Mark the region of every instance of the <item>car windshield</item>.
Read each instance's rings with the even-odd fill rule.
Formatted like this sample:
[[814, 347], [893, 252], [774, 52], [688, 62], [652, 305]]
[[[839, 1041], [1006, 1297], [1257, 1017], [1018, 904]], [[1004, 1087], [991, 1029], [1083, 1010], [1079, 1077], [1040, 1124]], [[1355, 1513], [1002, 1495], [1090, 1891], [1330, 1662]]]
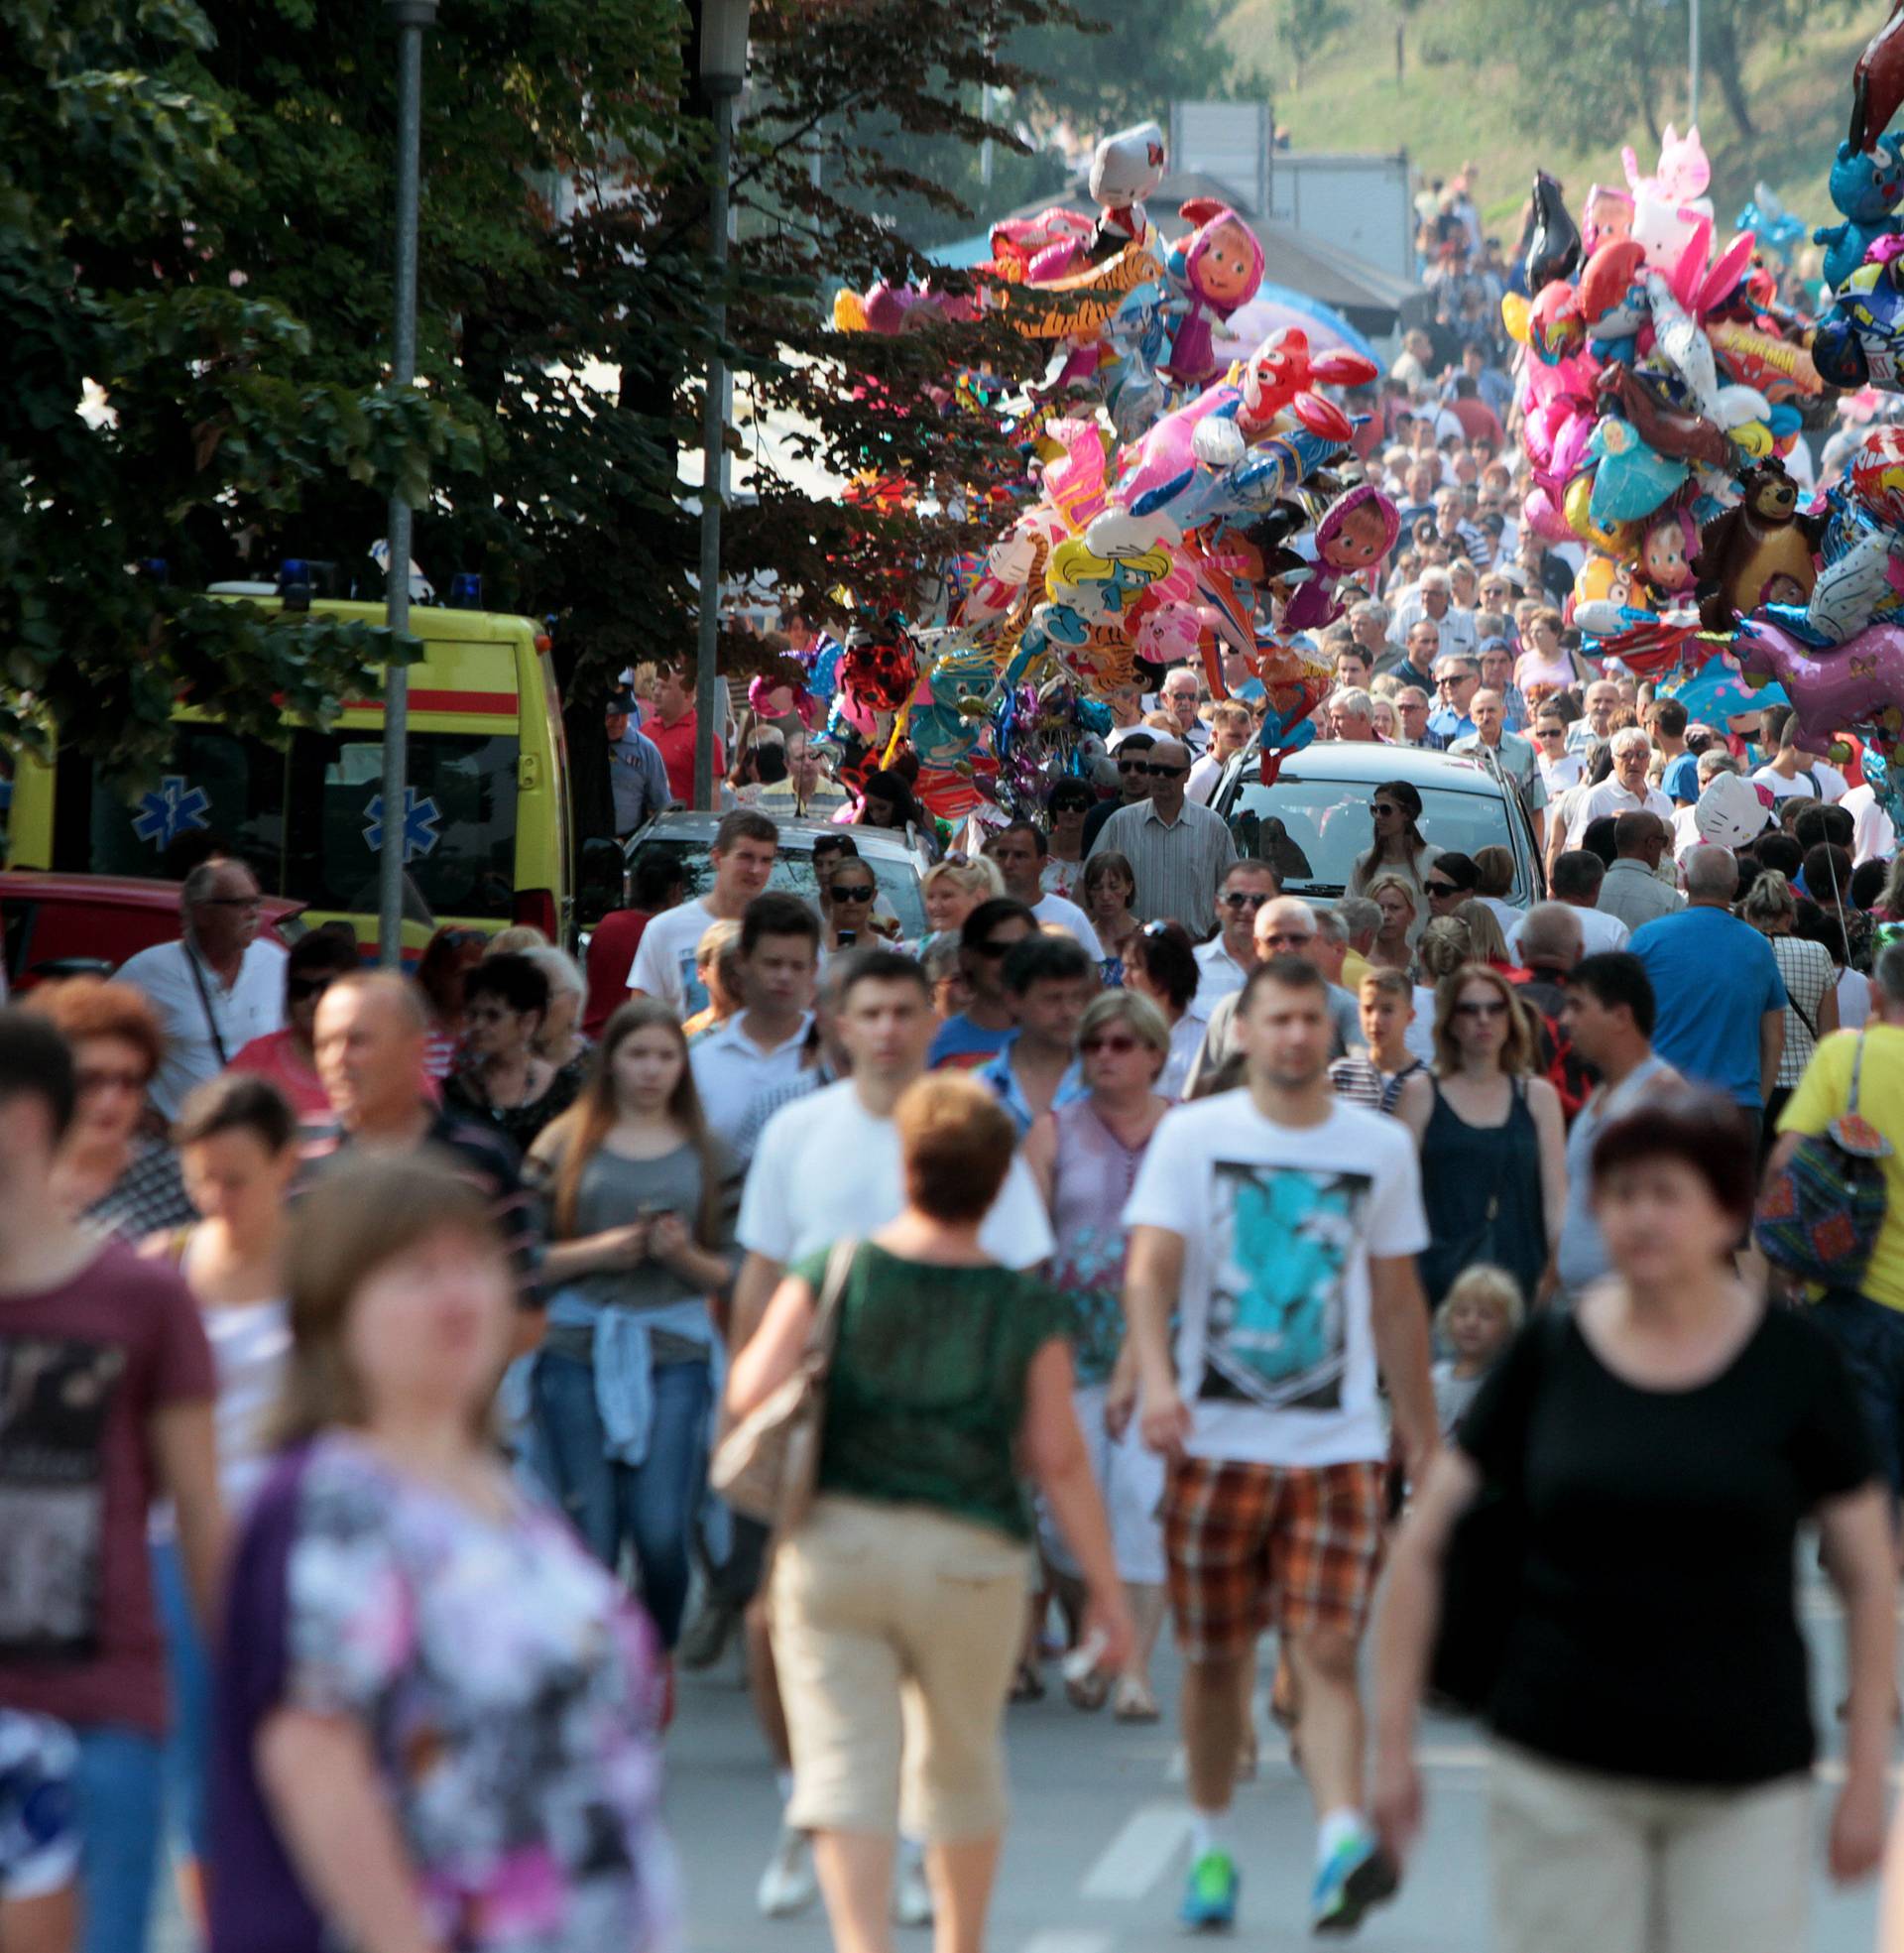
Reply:
[[[896, 919], [901, 937], [915, 940], [929, 933], [916, 870], [909, 860], [868, 855], [861, 858], [873, 871], [880, 895], [875, 914]], [[637, 864], [657, 850], [678, 858], [686, 888], [686, 899], [692, 900], [707, 893], [713, 882], [713, 866], [705, 839], [676, 834], [653, 836], [641, 842], [629, 860], [631, 875]], [[782, 843], [770, 879], [770, 887], [796, 895], [818, 910], [819, 902], [810, 849]]]
[[[1268, 788], [1252, 777], [1240, 786], [1226, 812], [1240, 853], [1271, 861], [1288, 893], [1329, 897], [1344, 894], [1358, 859], [1372, 845], [1371, 783], [1305, 778], [1298, 765], [1284, 765], [1277, 782]], [[1424, 837], [1439, 849], [1473, 855], [1486, 846], [1513, 847], [1507, 802], [1496, 793], [1421, 786], [1423, 812], [1418, 824]], [[1523, 905], [1533, 898], [1520, 853], [1512, 901]]]

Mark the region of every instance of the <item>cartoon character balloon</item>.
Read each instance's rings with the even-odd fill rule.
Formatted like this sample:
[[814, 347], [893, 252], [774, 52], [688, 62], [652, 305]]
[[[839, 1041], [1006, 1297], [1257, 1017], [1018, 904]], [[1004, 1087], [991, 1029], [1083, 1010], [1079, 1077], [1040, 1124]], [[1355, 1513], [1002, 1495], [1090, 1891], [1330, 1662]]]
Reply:
[[1820, 227], [1813, 232], [1813, 241], [1827, 247], [1823, 267], [1826, 280], [1836, 291], [1860, 267], [1872, 243], [1895, 229], [1894, 214], [1904, 197], [1904, 137], [1894, 134], [1881, 136], [1870, 153], [1853, 150], [1849, 142], [1841, 143], [1828, 180], [1832, 201], [1845, 220], [1836, 225]]
[[1237, 211], [1210, 198], [1186, 200], [1179, 214], [1198, 228], [1170, 255], [1169, 268], [1185, 287], [1189, 301], [1188, 311], [1177, 329], [1165, 370], [1189, 385], [1205, 383], [1220, 369], [1214, 346], [1215, 325], [1256, 295], [1263, 279], [1264, 263], [1260, 241]]

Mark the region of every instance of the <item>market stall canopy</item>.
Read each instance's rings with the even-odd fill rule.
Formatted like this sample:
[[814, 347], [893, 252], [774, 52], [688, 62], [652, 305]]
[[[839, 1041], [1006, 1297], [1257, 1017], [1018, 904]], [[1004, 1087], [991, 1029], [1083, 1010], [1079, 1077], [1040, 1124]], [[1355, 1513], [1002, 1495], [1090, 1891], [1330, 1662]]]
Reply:
[[[1211, 198], [1237, 209], [1262, 245], [1268, 278], [1275, 284], [1331, 309], [1368, 339], [1383, 339], [1396, 329], [1404, 306], [1420, 288], [1320, 239], [1255, 215], [1213, 177], [1183, 172], [1167, 177], [1144, 203], [1151, 219], [1171, 239], [1187, 228], [1176, 214], [1181, 204], [1194, 198]], [[990, 260], [990, 231], [945, 246], [929, 255], [934, 263], [968, 270]], [[1097, 211], [1087, 191], [1080, 187], [1061, 196], [1041, 198], [1000, 218], [1028, 218], [1055, 204], [1091, 216]]]

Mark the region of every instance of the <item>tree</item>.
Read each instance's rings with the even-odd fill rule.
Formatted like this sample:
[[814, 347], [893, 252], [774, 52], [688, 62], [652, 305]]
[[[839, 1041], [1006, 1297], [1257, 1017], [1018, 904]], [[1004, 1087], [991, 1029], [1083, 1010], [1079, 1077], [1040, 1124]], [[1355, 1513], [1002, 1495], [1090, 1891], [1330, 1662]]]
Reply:
[[1292, 61], [1294, 86], [1300, 92], [1306, 62], [1324, 49], [1350, 20], [1349, 9], [1338, 0], [1280, 0], [1277, 16], [1279, 37]]

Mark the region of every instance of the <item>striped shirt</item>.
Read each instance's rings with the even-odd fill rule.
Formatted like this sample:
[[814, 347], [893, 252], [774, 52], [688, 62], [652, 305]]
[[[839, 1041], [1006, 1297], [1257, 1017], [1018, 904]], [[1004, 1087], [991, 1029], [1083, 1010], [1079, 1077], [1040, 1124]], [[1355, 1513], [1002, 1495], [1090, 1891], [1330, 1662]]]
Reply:
[[1117, 809], [1103, 825], [1092, 848], [1092, 855], [1116, 850], [1131, 862], [1136, 887], [1131, 912], [1143, 920], [1176, 919], [1198, 940], [1208, 935], [1214, 926], [1216, 895], [1225, 877], [1240, 856], [1226, 820], [1210, 809], [1186, 800], [1175, 822], [1166, 824], [1150, 801]]

